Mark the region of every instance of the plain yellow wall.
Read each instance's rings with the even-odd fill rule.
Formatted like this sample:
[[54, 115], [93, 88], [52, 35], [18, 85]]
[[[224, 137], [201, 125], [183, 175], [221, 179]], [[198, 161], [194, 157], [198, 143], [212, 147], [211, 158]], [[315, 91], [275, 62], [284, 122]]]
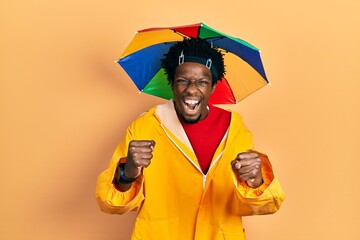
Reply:
[[265, 1], [224, 0], [220, 1], [167, 1], [163, 0], [143, 1], [88, 1], [6, 0], [0, 4], [0, 155], [0, 239], [72, 240], [83, 239], [92, 240], [129, 239], [135, 213], [122, 216], [104, 214], [98, 209], [94, 196], [97, 175], [106, 168], [111, 156], [127, 125], [142, 112], [162, 100], [138, 92], [123, 70], [115, 62], [131, 40], [136, 30], [156, 26], [173, 26], [202, 22], [225, 33], [245, 39], [262, 50], [262, 57], [271, 86], [267, 86], [232, 108], [244, 116], [245, 122], [254, 133], [256, 147], [270, 156], [287, 197], [280, 212], [269, 216], [245, 217], [245, 227], [250, 240], [280, 239], [285, 240], [324, 239], [332, 240], [347, 239], [360, 239], [359, 227], [360, 221], [359, 164], [360, 134], [360, 19], [359, 14], [360, 0], [296, 1], [279, 0]]

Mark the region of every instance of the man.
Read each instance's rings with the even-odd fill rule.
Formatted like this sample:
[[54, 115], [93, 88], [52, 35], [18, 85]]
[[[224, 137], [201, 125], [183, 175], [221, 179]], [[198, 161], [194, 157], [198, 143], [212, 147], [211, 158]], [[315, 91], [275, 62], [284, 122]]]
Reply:
[[216, 87], [216, 82], [223, 77], [225, 71], [222, 53], [203, 40], [197, 39], [187, 39], [171, 47], [162, 62], [174, 94], [174, 99], [164, 104], [154, 107], [134, 121], [128, 128], [125, 136], [118, 146], [108, 168], [99, 177], [96, 192], [97, 199], [100, 207], [104, 212], [121, 214], [134, 210], [139, 211], [131, 239], [245, 239], [241, 216], [273, 213], [278, 210], [284, 198], [279, 182], [273, 173], [272, 168], [267, 156], [253, 150], [252, 135], [244, 125], [241, 118], [237, 113], [226, 111], [208, 104], [209, 97]]

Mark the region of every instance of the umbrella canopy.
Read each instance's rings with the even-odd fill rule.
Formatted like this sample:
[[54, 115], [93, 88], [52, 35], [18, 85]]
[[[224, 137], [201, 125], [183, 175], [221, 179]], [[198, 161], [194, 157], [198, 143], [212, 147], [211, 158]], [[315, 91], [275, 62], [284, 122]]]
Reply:
[[163, 68], [161, 68], [161, 60], [164, 56], [174, 44], [187, 38], [199, 38], [204, 39], [209, 42], [215, 47], [223, 51], [226, 71], [225, 75], [217, 84], [217, 86], [209, 101], [210, 104], [232, 104], [237, 103], [249, 95], [267, 84], [268, 82], [260, 56], [259, 49], [241, 39], [230, 36], [213, 29], [202, 23], [175, 27], [151, 28], [138, 31], [134, 38], [121, 56], [118, 62], [130, 77], [140, 91], [153, 95], [167, 99], [171, 99], [173, 95], [172, 91]]

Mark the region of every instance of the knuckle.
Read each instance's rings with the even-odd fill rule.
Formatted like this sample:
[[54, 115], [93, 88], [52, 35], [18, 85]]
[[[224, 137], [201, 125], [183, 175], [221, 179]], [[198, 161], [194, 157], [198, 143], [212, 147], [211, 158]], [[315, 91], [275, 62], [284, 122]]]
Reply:
[[243, 157], [246, 153], [242, 152], [243, 153], [239, 153], [237, 156], [238, 159], [242, 159]]

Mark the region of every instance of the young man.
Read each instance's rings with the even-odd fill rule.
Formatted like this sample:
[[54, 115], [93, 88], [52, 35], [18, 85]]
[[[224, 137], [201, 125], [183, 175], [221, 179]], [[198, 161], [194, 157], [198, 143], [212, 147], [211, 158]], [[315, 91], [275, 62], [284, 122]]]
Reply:
[[139, 210], [131, 239], [210, 239], [246, 239], [242, 224], [242, 216], [273, 213], [278, 210], [284, 198], [283, 192], [266, 155], [253, 151], [252, 135], [244, 125], [241, 118], [237, 113], [226, 111], [207, 104], [210, 96], [216, 87], [216, 82], [223, 77], [225, 71], [222, 53], [205, 41], [198, 39], [188, 39], [174, 45], [162, 61], [174, 94], [174, 99], [153, 108], [136, 119], [128, 128], [125, 136], [118, 146], [108, 168], [99, 176], [96, 192], [96, 196], [100, 207], [104, 212], [121, 214], [134, 210]]

